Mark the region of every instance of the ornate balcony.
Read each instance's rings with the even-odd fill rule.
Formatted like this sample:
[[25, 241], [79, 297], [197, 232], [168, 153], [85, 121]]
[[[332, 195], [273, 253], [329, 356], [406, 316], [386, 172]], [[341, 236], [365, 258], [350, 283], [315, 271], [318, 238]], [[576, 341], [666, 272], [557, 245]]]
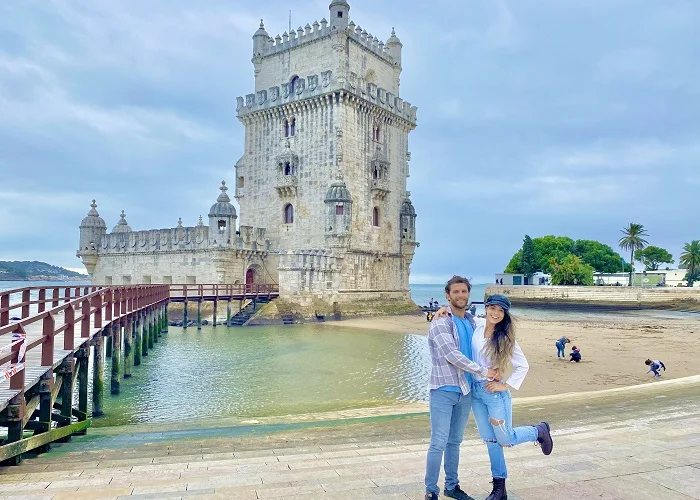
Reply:
[[388, 180], [384, 178], [377, 178], [371, 180], [371, 190], [373, 198], [377, 199], [382, 200], [390, 193], [389, 184]]
[[298, 179], [296, 175], [286, 175], [280, 174], [277, 178], [276, 187], [278, 194], [282, 197], [286, 197], [295, 196], [296, 194], [298, 183]]

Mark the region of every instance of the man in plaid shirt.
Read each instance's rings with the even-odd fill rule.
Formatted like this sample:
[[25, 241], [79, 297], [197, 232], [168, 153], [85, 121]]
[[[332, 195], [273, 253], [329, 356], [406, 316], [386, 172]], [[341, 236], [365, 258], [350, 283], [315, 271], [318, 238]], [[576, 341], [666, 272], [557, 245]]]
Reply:
[[497, 380], [499, 375], [497, 370], [483, 367], [471, 360], [471, 341], [475, 326], [473, 316], [466, 310], [472, 285], [467, 279], [459, 276], [453, 276], [444, 287], [448, 304], [448, 315], [431, 321], [428, 339], [432, 365], [430, 380], [430, 406], [431, 440], [427, 456], [425, 483], [426, 487], [425, 500], [437, 500], [439, 492], [437, 482], [444, 454], [445, 483], [444, 496], [463, 500], [475, 500], [460, 488], [458, 479], [459, 449], [471, 407], [469, 374], [473, 373]]

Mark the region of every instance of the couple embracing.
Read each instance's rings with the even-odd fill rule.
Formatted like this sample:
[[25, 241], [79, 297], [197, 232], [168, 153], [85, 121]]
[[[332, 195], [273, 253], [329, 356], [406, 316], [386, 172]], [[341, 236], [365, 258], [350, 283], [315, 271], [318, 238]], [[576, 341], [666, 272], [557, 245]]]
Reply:
[[[446, 299], [449, 305], [440, 309], [431, 323], [428, 338], [432, 367], [430, 382], [430, 408], [431, 440], [428, 452], [425, 481], [426, 489], [425, 500], [437, 500], [439, 492], [437, 483], [444, 454], [445, 496], [462, 500], [474, 500], [459, 486], [458, 473], [460, 446], [470, 411], [473, 411], [478, 430], [488, 449], [494, 488], [486, 500], [506, 500], [507, 496], [505, 483], [507, 475], [504, 448], [527, 442], [539, 443], [545, 456], [551, 453], [553, 445], [548, 423], [543, 422], [535, 426], [512, 427], [512, 404], [510, 388], [518, 390], [529, 368], [521, 349], [515, 339], [515, 329], [509, 312], [510, 300], [502, 295], [491, 295], [485, 300], [486, 318], [475, 318], [466, 310], [472, 285], [466, 278], [455, 276], [445, 286]], [[505, 381], [502, 377], [511, 367], [513, 372]]]

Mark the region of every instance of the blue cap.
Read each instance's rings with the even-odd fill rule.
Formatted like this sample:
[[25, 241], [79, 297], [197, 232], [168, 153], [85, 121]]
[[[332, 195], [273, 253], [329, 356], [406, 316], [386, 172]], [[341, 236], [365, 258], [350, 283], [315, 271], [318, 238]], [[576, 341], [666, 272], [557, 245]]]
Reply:
[[496, 305], [501, 307], [505, 311], [509, 310], [511, 306], [511, 302], [506, 296], [499, 294], [494, 294], [487, 297], [484, 305], [487, 306]]

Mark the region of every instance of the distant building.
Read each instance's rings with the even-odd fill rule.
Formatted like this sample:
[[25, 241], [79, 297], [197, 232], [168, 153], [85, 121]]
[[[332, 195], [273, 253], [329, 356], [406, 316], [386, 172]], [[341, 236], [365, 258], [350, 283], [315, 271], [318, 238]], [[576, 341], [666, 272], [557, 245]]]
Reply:
[[416, 127], [416, 108], [399, 97], [403, 45], [393, 31], [386, 44], [349, 20], [350, 6], [346, 0], [333, 0], [329, 7], [330, 22], [325, 19], [272, 38], [261, 23], [253, 38], [254, 91], [237, 99], [237, 117], [245, 128], [244, 154], [235, 166], [235, 197], [240, 206], [240, 221], [223, 182], [220, 195], [205, 220], [186, 228], [180, 220], [176, 227], [135, 232], [128, 226], [124, 212], [111, 234], [97, 212], [95, 202], [81, 225], [79, 254], [95, 284], [176, 283], [279, 283], [280, 293], [279, 305], [310, 318], [314, 313], [373, 312], [397, 312], [415, 309], [409, 290], [410, 266], [418, 244], [415, 229], [416, 212], [406, 189], [410, 158], [407, 135]]
[[517, 273], [499, 273], [495, 275], [495, 282], [498, 284], [513, 286], [528, 285], [532, 285], [545, 286], [550, 284], [551, 275], [546, 273], [539, 272], [529, 276]]

